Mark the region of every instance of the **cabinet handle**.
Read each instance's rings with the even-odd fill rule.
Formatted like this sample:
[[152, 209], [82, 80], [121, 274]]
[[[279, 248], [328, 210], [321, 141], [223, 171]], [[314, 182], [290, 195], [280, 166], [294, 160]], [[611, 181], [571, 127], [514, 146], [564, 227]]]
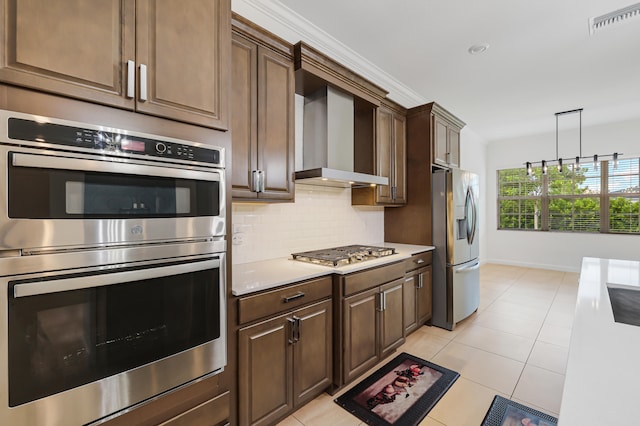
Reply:
[[140, 100], [142, 101], [146, 101], [147, 99], [147, 66], [143, 64], [140, 64]]
[[447, 152], [445, 158], [446, 156], [446, 162], [447, 164], [451, 164], [451, 153], [449, 152]]
[[258, 171], [256, 170], [252, 170], [251, 172], [250, 187], [250, 191], [253, 192], [259, 192], [259, 178]]
[[296, 344], [300, 339], [301, 327], [301, 319], [298, 317], [293, 316], [296, 323], [296, 331], [295, 340]]
[[259, 188], [259, 192], [265, 192], [265, 184], [266, 172], [262, 170], [260, 170], [258, 171], [259, 175], [259, 184], [260, 182]]
[[305, 296], [305, 293], [300, 291], [301, 292], [296, 293], [295, 295], [289, 296], [284, 297], [283, 300], [284, 303], [288, 303], [295, 300], [302, 298]]
[[422, 287], [423, 289], [423, 275], [421, 272], [418, 276], [418, 284], [417, 288], [421, 289]]
[[386, 309], [386, 294], [387, 293], [384, 292], [380, 293], [381, 297], [381, 311], [385, 311]]
[[289, 321], [290, 327], [290, 336], [288, 340], [289, 344], [294, 344], [295, 342], [295, 334], [296, 322], [295, 318], [287, 318], [288, 323]]
[[415, 263], [419, 265], [426, 262], [425, 261], [424, 259], [418, 259], [414, 261], [416, 262]]
[[127, 81], [126, 96], [129, 98], [133, 98], [135, 95], [135, 62], [131, 60], [127, 60]]

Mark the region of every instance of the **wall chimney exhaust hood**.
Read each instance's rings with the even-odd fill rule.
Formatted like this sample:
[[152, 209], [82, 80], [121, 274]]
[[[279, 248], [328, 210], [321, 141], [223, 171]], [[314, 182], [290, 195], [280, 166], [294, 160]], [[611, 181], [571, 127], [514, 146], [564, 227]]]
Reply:
[[325, 86], [305, 97], [304, 104], [303, 127], [303, 170], [295, 171], [295, 180], [299, 183], [338, 187], [360, 187], [380, 185], [388, 185], [389, 181], [388, 177], [373, 175], [354, 171], [354, 100], [352, 95], [340, 91], [329, 86]]

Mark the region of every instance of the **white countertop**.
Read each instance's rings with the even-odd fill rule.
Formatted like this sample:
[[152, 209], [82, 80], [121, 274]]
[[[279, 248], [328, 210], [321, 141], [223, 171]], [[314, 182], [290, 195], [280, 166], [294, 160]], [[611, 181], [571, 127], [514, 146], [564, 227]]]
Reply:
[[568, 361], [559, 419], [559, 426], [610, 425], [620, 425], [635, 424], [640, 418], [640, 404], [637, 399], [640, 392], [640, 327], [615, 322], [607, 289], [607, 282], [632, 286], [640, 286], [640, 262], [608, 259], [583, 258], [575, 317], [572, 329]]
[[330, 267], [295, 261], [290, 257], [233, 265], [232, 270], [232, 295], [239, 296], [296, 282], [332, 274], [346, 274], [406, 259], [416, 254], [432, 250], [436, 247], [385, 242], [373, 244], [375, 246], [392, 247], [396, 249], [396, 254], [355, 264], [338, 267]]

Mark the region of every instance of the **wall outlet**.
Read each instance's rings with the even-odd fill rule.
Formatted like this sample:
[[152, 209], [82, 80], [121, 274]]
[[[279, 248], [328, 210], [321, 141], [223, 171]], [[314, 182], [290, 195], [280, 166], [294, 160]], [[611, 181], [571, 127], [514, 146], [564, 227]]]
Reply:
[[235, 245], [241, 245], [243, 242], [243, 234], [241, 233], [234, 233], [232, 236], [232, 244]]

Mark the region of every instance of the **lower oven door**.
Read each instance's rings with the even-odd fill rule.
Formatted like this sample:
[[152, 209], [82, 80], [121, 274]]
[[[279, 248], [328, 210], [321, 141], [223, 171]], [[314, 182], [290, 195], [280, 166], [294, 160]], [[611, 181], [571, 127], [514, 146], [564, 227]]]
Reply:
[[[2, 370], [8, 373], [8, 381], [3, 381], [0, 395], [3, 405], [0, 417], [0, 424], [73, 425], [94, 421], [200, 377], [222, 371], [226, 362], [225, 253], [215, 253], [109, 264], [109, 259], [119, 259], [126, 250], [92, 252], [86, 256], [105, 256], [103, 264], [88, 259], [90, 264], [102, 264], [94, 268], [74, 268], [52, 273], [29, 274], [0, 278], [3, 298], [0, 315], [2, 338], [0, 359]], [[43, 263], [57, 263], [44, 258]]]

